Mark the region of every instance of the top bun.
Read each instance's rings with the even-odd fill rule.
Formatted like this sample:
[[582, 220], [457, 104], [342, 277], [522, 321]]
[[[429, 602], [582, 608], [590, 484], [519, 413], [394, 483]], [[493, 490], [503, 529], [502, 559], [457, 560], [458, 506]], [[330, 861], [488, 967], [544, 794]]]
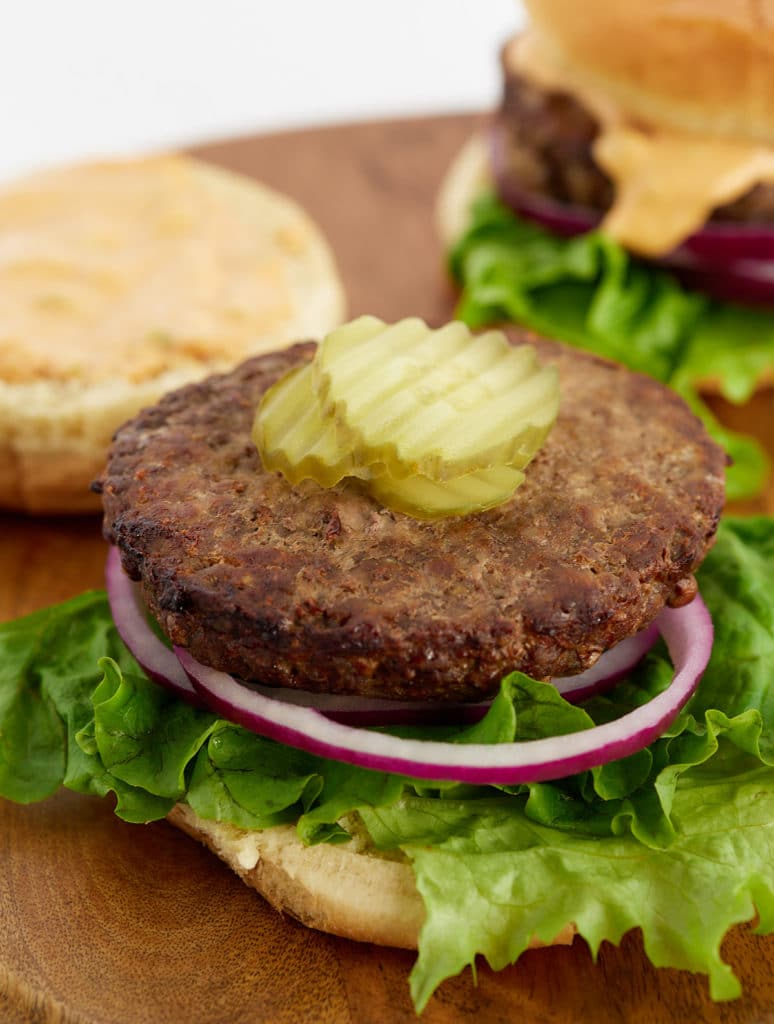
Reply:
[[690, 133], [771, 143], [774, 139], [774, 2], [770, 0], [651, 0], [647, 3], [624, 3], [617, 0], [588, 0], [584, 4], [568, 0], [526, 0], [526, 5], [544, 46], [578, 83], [608, 94], [626, 114], [654, 125]]
[[38, 512], [79, 512], [100, 508], [88, 485], [101, 471], [112, 433], [125, 420], [172, 388], [231, 367], [250, 355], [278, 347], [296, 339], [324, 334], [344, 318], [344, 294], [332, 255], [319, 229], [296, 203], [252, 180], [187, 157], [170, 155], [140, 160], [82, 165], [38, 174], [0, 190], [0, 506]]

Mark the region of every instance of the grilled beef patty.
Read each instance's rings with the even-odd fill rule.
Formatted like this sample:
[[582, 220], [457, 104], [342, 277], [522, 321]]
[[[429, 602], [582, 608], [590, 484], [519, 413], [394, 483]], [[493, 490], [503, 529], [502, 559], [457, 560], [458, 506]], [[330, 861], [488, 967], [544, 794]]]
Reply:
[[[592, 147], [598, 133], [598, 124], [593, 114], [568, 92], [543, 90], [518, 74], [504, 61], [504, 93], [495, 129], [501, 133], [506, 171], [515, 187], [562, 202], [606, 211], [612, 203], [614, 191], [612, 182], [594, 160]], [[758, 184], [736, 200], [717, 208], [710, 220], [761, 223], [774, 222], [774, 184]]]
[[309, 480], [293, 488], [278, 474], [265, 472], [249, 435], [259, 396], [285, 371], [314, 354], [311, 342], [251, 359], [231, 372], [173, 392], [122, 427], [116, 434], [103, 478], [94, 487], [103, 492], [105, 537], [120, 547], [125, 570], [141, 584], [149, 606], [169, 636], [203, 662], [249, 680], [313, 690], [398, 698], [465, 700], [492, 695], [503, 675], [517, 668], [539, 678], [575, 674], [593, 663], [601, 652], [650, 622], [664, 605], [691, 599], [693, 573], [712, 541], [722, 507], [724, 456], [680, 398], [654, 380], [554, 343], [533, 339], [543, 360], [558, 364], [562, 390], [559, 419], [513, 498], [496, 510], [427, 523], [383, 509], [353, 479], [326, 490]]

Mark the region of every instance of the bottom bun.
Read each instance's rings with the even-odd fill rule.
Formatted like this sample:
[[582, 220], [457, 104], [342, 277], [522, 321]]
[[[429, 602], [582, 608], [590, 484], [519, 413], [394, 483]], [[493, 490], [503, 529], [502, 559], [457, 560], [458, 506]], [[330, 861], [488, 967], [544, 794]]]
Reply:
[[[246, 884], [254, 888], [278, 911], [289, 914], [307, 926], [354, 940], [416, 950], [425, 912], [408, 859], [377, 853], [356, 837], [347, 844], [305, 846], [293, 826], [280, 826], [265, 830], [246, 831], [228, 824], [201, 819], [188, 805], [178, 803], [168, 815], [169, 821], [206, 845], [236, 872]], [[566, 925], [550, 944], [571, 944], [575, 933], [574, 925]], [[533, 938], [529, 945], [536, 948], [547, 944]]]

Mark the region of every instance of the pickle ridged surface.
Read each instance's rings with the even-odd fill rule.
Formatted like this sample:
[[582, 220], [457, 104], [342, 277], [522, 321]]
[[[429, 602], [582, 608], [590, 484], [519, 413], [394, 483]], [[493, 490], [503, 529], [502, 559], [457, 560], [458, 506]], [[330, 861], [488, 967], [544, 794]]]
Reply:
[[304, 479], [313, 479], [323, 487], [330, 487], [346, 476], [367, 475], [355, 460], [351, 449], [342, 445], [335, 420], [324, 416], [313, 385], [312, 363], [290, 371], [266, 392], [256, 414], [251, 436], [260, 453], [266, 469], [281, 472], [290, 483], [297, 484]]
[[523, 471], [506, 466], [483, 470], [442, 481], [435, 481], [425, 476], [416, 475], [398, 480], [386, 473], [370, 481], [367, 487], [370, 493], [387, 508], [410, 515], [419, 519], [432, 519], [447, 516], [458, 516], [486, 510], [505, 502], [525, 479]]
[[490, 508], [506, 500], [524, 480], [524, 473], [511, 467], [490, 468], [442, 481], [436, 481], [418, 474], [403, 478], [396, 478], [387, 473], [382, 464], [359, 465], [341, 439], [341, 430], [334, 417], [324, 414], [314, 386], [314, 363], [307, 363], [288, 372], [265, 393], [255, 417], [252, 435], [266, 469], [281, 472], [290, 483], [298, 484], [305, 479], [311, 479], [325, 487], [331, 487], [347, 476], [356, 476], [366, 481], [370, 493], [386, 507], [419, 518], [433, 518], [465, 514]]
[[389, 326], [374, 317], [362, 317], [328, 334], [311, 363], [291, 370], [266, 392], [255, 415], [252, 435], [266, 469], [280, 472], [294, 485], [308, 478], [327, 488], [352, 475], [365, 481], [370, 493], [390, 509], [424, 519], [468, 514], [487, 509], [508, 499], [525, 478], [522, 471], [544, 439], [557, 413], [558, 389], [555, 370], [539, 367], [534, 348], [511, 346], [500, 332], [490, 331], [476, 338], [459, 322], [433, 331], [417, 317]]
[[441, 481], [503, 464], [523, 469], [547, 435], [559, 409], [558, 381], [554, 369], [540, 367], [530, 346], [512, 347], [500, 331], [489, 331], [475, 338], [461, 322], [432, 331], [419, 319], [408, 319], [389, 326], [369, 316], [330, 333], [324, 341], [315, 361], [317, 388], [323, 405], [335, 419], [361, 465], [379, 461], [395, 479], [420, 474]]

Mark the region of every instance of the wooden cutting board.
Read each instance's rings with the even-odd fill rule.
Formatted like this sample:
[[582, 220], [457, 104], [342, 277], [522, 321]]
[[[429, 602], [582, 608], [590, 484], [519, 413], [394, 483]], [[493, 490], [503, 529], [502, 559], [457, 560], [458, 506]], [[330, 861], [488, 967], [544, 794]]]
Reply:
[[[406, 979], [414, 957], [409, 953], [357, 944], [313, 932], [277, 915], [205, 850], [162, 822], [142, 828], [116, 820], [106, 802], [63, 792], [42, 804], [24, 808], [0, 801], [0, 1021], [10, 1024], [107, 1024], [283, 1022], [359, 1024], [414, 1020]], [[320, 223], [334, 246], [349, 294], [351, 314], [371, 312], [389, 319], [416, 313], [435, 323], [447, 319], [454, 304], [432, 223], [432, 199], [445, 166], [476, 123], [473, 117], [453, 117], [365, 124], [239, 140], [200, 149], [198, 155], [262, 179], [299, 199]], [[442, 985], [422, 1018], [428, 1024], [474, 1021], [591, 1022], [598, 1024], [682, 1022], [774, 1023], [774, 937], [760, 938], [743, 925], [729, 935], [722, 952], [743, 981], [745, 995], [735, 1003], [712, 1005], [704, 978], [648, 965], [638, 934], [627, 935], [619, 949], [604, 945], [596, 965], [580, 939], [571, 947], [529, 952], [514, 966], [496, 975], [481, 964], [476, 986], [469, 972]], [[97, 518], [33, 520], [0, 514], [0, 622], [101, 584], [105, 551]], [[744, 411], [718, 405], [725, 420], [754, 429], [774, 453], [774, 400], [769, 392]], [[773, 486], [765, 501], [747, 504], [745, 511], [774, 510]]]

